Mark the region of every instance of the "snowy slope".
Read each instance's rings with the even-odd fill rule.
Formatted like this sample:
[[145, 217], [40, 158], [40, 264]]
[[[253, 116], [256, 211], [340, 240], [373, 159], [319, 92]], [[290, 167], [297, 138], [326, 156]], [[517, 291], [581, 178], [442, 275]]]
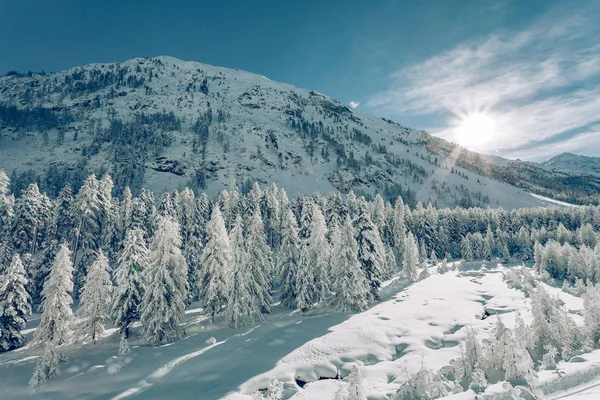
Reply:
[[[183, 340], [155, 348], [142, 342], [130, 341], [132, 352], [125, 356], [117, 355], [118, 339], [107, 336], [94, 345], [72, 345], [63, 349], [67, 360], [61, 364], [61, 374], [49, 383], [39, 397], [45, 399], [142, 399], [187, 398], [249, 400], [251, 391], [266, 387], [273, 377], [285, 382], [285, 399], [330, 400], [342, 382], [332, 378], [339, 372], [344, 378], [352, 364], [359, 364], [369, 399], [385, 399], [423, 366], [435, 370], [459, 355], [459, 343], [463, 341], [467, 327], [472, 327], [481, 339], [487, 336], [497, 320], [496, 312], [508, 327], [513, 327], [517, 311], [521, 313], [526, 323], [531, 323], [531, 302], [522, 292], [508, 287], [501, 277], [505, 267], [490, 265], [482, 270], [452, 271], [442, 275], [434, 274], [426, 279], [408, 287], [400, 278], [382, 289], [382, 302], [362, 313], [352, 315], [336, 312], [304, 314], [274, 308], [274, 314], [255, 326], [234, 330], [210, 324], [193, 304], [187, 311], [187, 335]], [[595, 399], [597, 374], [592, 374], [600, 361], [600, 350], [559, 363], [559, 369], [567, 374], [557, 385], [551, 384], [558, 378], [553, 370], [539, 373], [542, 384], [555, 389], [550, 399]], [[41, 349], [26, 347], [0, 355], [0, 392], [3, 400], [31, 398], [27, 391], [27, 383]], [[581, 299], [544, 285], [551, 294], [560, 296], [572, 316], [577, 317], [582, 307]], [[28, 324], [27, 337], [31, 336], [38, 322], [35, 315]], [[448, 399], [474, 399], [474, 392], [464, 392]], [[489, 392], [502, 391], [500, 384], [489, 387]], [[484, 310], [493, 315], [482, 321]], [[468, 268], [480, 266], [475, 262]]]
[[600, 157], [591, 157], [573, 154], [571, 153], [565, 152], [541, 163], [544, 166], [551, 169], [555, 169], [572, 171], [584, 174], [595, 175], [600, 176]]
[[[206, 179], [206, 189], [211, 194], [217, 193], [234, 179], [240, 182], [250, 179], [266, 183], [275, 182], [292, 193], [326, 192], [333, 188], [345, 191], [351, 189], [365, 193], [383, 192], [391, 186], [390, 197], [410, 189], [418, 201], [433, 201], [440, 206], [471, 205], [511, 208], [548, 205], [546, 201], [530, 197], [529, 187], [514, 188], [513, 170], [504, 171], [515, 162], [496, 158], [486, 161], [503, 169], [493, 177], [482, 169], [462, 160], [462, 154], [472, 154], [419, 130], [407, 128], [390, 121], [359, 113], [336, 100], [315, 92], [272, 81], [260, 75], [166, 57], [138, 58], [115, 64], [92, 64], [48, 75], [0, 76], [0, 105], [13, 106], [20, 110], [48, 111], [52, 118], [67, 121], [52, 123], [43, 135], [36, 123], [13, 122], [8, 116], [0, 120], [0, 169], [21, 172], [29, 170], [42, 175], [51, 166], [72, 171], [85, 167], [88, 171], [107, 170], [112, 172], [130, 162], [125, 155], [116, 156], [113, 145], [103, 136], [113, 120], [131, 122], [141, 115], [173, 113], [182, 126], [163, 133], [171, 142], [156, 154], [148, 153], [142, 164], [133, 169], [143, 172], [143, 185], [159, 192], [188, 185], [200, 172]], [[194, 124], [211, 109], [206, 147], [200, 151], [192, 147], [199, 136]], [[35, 116], [27, 115], [26, 121], [35, 120]]]

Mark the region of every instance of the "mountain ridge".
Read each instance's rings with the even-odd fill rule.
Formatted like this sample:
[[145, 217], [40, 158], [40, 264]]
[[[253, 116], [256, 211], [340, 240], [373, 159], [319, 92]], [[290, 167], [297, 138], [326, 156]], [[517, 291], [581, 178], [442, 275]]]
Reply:
[[555, 156], [548, 160], [541, 162], [542, 165], [551, 169], [566, 170], [584, 174], [587, 174], [600, 176], [600, 157], [596, 157], [580, 155], [568, 152], [564, 152], [556, 156]]
[[48, 74], [15, 74], [0, 78], [0, 167], [12, 174], [17, 186], [33, 180], [42, 182], [48, 192], [66, 182], [77, 186], [87, 172], [112, 172], [117, 190], [129, 185], [135, 190], [143, 185], [158, 192], [188, 185], [215, 195], [234, 180], [244, 183], [256, 180], [264, 184], [274, 182], [294, 193], [326, 192], [334, 188], [345, 192], [351, 189], [363, 194], [384, 193], [389, 200], [400, 194], [410, 203], [430, 201], [439, 206], [483, 206], [513, 208], [546, 204], [532, 197], [529, 192], [577, 203], [598, 202], [600, 180], [588, 188], [573, 180], [581, 175], [563, 171], [549, 171], [534, 163], [512, 161], [474, 153], [430, 135], [422, 130], [408, 128], [389, 120], [363, 114], [332, 98], [312, 90], [302, 89], [248, 72], [161, 56], [153, 58], [134, 58], [121, 63], [96, 63]]

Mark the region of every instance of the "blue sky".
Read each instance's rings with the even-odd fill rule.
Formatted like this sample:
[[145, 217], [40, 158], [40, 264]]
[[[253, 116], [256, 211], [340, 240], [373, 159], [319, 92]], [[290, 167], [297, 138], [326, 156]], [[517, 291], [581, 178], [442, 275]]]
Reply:
[[[541, 160], [564, 151], [600, 156], [600, 26], [600, 2], [577, 0], [484, 1], [480, 0], [375, 1], [301, 1], [283, 0], [261, 1], [56, 1], [0, 0], [0, 74], [12, 70], [56, 71], [87, 63], [121, 61], [134, 57], [166, 55], [255, 72], [276, 80], [319, 91], [358, 106], [357, 111], [389, 117], [405, 125], [424, 129], [475, 150], [517, 158]], [[460, 129], [472, 115], [482, 115], [493, 124], [493, 131], [483, 143], [466, 140]]]

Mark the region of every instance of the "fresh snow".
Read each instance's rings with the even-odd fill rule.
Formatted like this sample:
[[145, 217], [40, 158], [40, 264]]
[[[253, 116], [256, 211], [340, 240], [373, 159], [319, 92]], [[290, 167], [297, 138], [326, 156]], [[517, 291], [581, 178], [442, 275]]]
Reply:
[[573, 204], [553, 199], [536, 194], [531, 193], [532, 196], [537, 199], [544, 202], [551, 203], [549, 204], [556, 205], [566, 207], [580, 207], [577, 205]]
[[[43, 393], [43, 399], [82, 398], [124, 399], [129, 398], [162, 399], [177, 391], [178, 397], [193, 397], [202, 392], [204, 399], [243, 400], [257, 389], [265, 389], [274, 377], [285, 383], [285, 398], [331, 400], [339, 386], [347, 382], [326, 378], [346, 377], [353, 363], [359, 366], [369, 399], [383, 399], [395, 392], [401, 384], [423, 367], [435, 370], [445, 365], [459, 354], [459, 343], [463, 340], [467, 326], [471, 326], [480, 338], [486, 337], [496, 322], [498, 313], [507, 327], [512, 327], [518, 310], [528, 324], [531, 320], [530, 301], [522, 292], [508, 287], [502, 278], [505, 267], [489, 263], [487, 268], [476, 270], [482, 263], [463, 263], [463, 271], [451, 271], [441, 276], [432, 270], [432, 276], [407, 287], [404, 279], [395, 278], [382, 284], [382, 302], [362, 313], [352, 315], [334, 312], [285, 312], [279, 308], [263, 322], [244, 329], [234, 330], [208, 324], [206, 319], [188, 325], [186, 338], [168, 346], [152, 347], [132, 338], [130, 355], [117, 356], [118, 340], [114, 330], [108, 330], [97, 345], [64, 347], [66, 362], [61, 364], [61, 374], [48, 384]], [[27, 397], [26, 382], [40, 351], [27, 345], [22, 351], [0, 354], [0, 389], [7, 400]], [[559, 362], [559, 369], [570, 377], [569, 390], [550, 398], [592, 399], [598, 389], [593, 383], [577, 386], [591, 380], [587, 371], [600, 363], [600, 349], [568, 362]], [[572, 315], [582, 311], [581, 299], [544, 284], [550, 295], [559, 295]], [[558, 378], [555, 371], [541, 371], [540, 380], [544, 385]], [[474, 398], [473, 391], [447, 397], [456, 400]], [[486, 393], [503, 392], [502, 385], [488, 387]], [[28, 339], [39, 320], [28, 322]], [[481, 321], [484, 309], [493, 315]], [[295, 380], [309, 382], [301, 389]], [[197, 317], [193, 311], [188, 316], [188, 323]], [[200, 308], [194, 303], [190, 311]]]

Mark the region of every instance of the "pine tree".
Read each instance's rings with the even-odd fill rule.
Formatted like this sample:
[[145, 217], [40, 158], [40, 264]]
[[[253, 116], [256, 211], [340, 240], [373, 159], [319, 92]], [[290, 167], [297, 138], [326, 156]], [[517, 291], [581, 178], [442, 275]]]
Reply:
[[75, 218], [75, 230], [73, 249], [75, 272], [75, 287], [80, 288], [86, 273], [88, 265], [92, 263], [95, 252], [100, 248], [102, 235], [104, 231], [104, 222], [106, 215], [106, 211], [109, 207], [103, 202], [107, 200], [105, 191], [107, 185], [101, 183], [94, 175], [90, 175], [86, 180], [80, 189], [76, 198], [73, 203], [73, 208], [72, 213]]
[[507, 333], [506, 345], [504, 351], [504, 355], [502, 368], [505, 372], [505, 380], [513, 380], [529, 382], [530, 378], [533, 373], [533, 362], [528, 352], [524, 349], [522, 345], [515, 337], [512, 331], [508, 330]]
[[428, 267], [427, 262], [421, 262], [421, 270], [419, 274], [419, 279], [421, 280], [425, 279], [430, 276], [429, 268]]
[[494, 238], [493, 233], [490, 226], [488, 224], [484, 242], [483, 255], [485, 260], [491, 261], [492, 259], [493, 253], [495, 246], [495, 242]]
[[118, 216], [117, 225], [118, 231], [120, 235], [121, 240], [125, 240], [127, 232], [132, 228], [133, 221], [134, 217], [134, 200], [130, 189], [127, 185], [123, 190], [122, 199], [118, 211]]
[[12, 236], [15, 250], [21, 254], [27, 253], [35, 255], [46, 233], [47, 226], [52, 216], [52, 205], [50, 200], [45, 194], [41, 194], [36, 183], [28, 186], [20, 198], [16, 201], [14, 209], [14, 217], [12, 225]]
[[5, 273], [6, 274], [0, 275], [0, 352], [11, 350], [20, 347], [24, 344], [25, 340], [21, 333], [25, 326], [26, 322], [25, 317], [31, 314], [31, 308], [29, 295], [25, 289], [27, 282], [24, 269], [19, 256], [15, 254], [11, 263]]
[[405, 239], [403, 261], [403, 273], [409, 282], [417, 282], [417, 270], [419, 262], [418, 259], [418, 249], [412, 232], [409, 232]]
[[74, 217], [72, 214], [72, 205], [74, 200], [73, 196], [73, 192], [70, 186], [66, 185], [60, 192], [54, 203], [53, 218], [54, 226], [56, 234], [55, 238], [57, 243], [60, 243], [64, 241], [68, 242], [72, 241], [73, 232], [72, 231], [74, 227]]
[[331, 257], [331, 263], [333, 271], [333, 288], [335, 292], [334, 307], [343, 312], [353, 310], [362, 311], [366, 309], [368, 305], [369, 293], [369, 284], [364, 275], [357, 257], [358, 250], [351, 221], [347, 218], [342, 229], [336, 227], [332, 236], [333, 245]]
[[71, 295], [73, 288], [73, 265], [71, 259], [71, 253], [66, 243], [64, 243], [57, 254], [48, 279], [44, 285], [41, 307], [42, 313], [39, 325], [34, 335], [34, 341], [38, 344], [52, 342], [58, 346], [68, 342], [71, 334], [70, 325], [72, 317], [72, 311], [70, 307], [73, 301]]
[[546, 261], [544, 255], [544, 248], [537, 240], [534, 245], [534, 270], [539, 273], [541, 273], [546, 270], [547, 264], [546, 266]]
[[231, 251], [230, 242], [220, 210], [219, 205], [214, 205], [211, 218], [206, 227], [207, 235], [207, 242], [202, 254], [201, 261], [202, 269], [199, 277], [197, 281], [200, 286], [199, 291], [200, 293], [199, 298], [209, 312], [213, 323], [215, 317], [228, 302], [227, 295], [228, 284], [231, 274]]
[[313, 274], [314, 298], [312, 302], [324, 305], [329, 292], [330, 285], [329, 266], [329, 254], [330, 248], [326, 238], [327, 230], [324, 217], [319, 206], [313, 203], [312, 219], [310, 227], [310, 235], [307, 242], [310, 263], [312, 267]]
[[591, 345], [592, 348], [596, 348], [600, 347], [600, 286], [597, 285], [592, 287], [588, 287], [584, 296], [584, 329], [587, 340]]
[[149, 247], [149, 265], [143, 276], [146, 283], [146, 289], [142, 299], [140, 320], [141, 320], [143, 337], [155, 345], [167, 343], [182, 337], [184, 332], [180, 324], [184, 321], [185, 302], [188, 290], [187, 285], [187, 266], [180, 249], [181, 243], [180, 229], [177, 221], [170, 217], [161, 217], [157, 229]]
[[425, 263], [426, 265], [427, 257], [427, 251], [425, 245], [425, 241], [423, 240], [419, 240], [417, 239], [419, 246], [419, 261], [422, 268]]
[[257, 209], [251, 218], [248, 228], [246, 246], [246, 251], [248, 255], [247, 267], [249, 272], [250, 285], [249, 290], [253, 300], [256, 302], [256, 306], [265, 313], [270, 313], [271, 301], [271, 284], [273, 272], [273, 264], [271, 250], [268, 245], [260, 210], [261, 209]]
[[231, 264], [232, 272], [233, 270], [228, 296], [228, 302], [225, 314], [225, 318], [229, 326], [233, 328], [237, 328], [250, 320], [257, 310], [257, 305], [252, 299], [248, 266], [248, 256], [244, 242], [242, 217], [238, 214], [230, 235], [230, 241], [232, 253]]
[[437, 265], [438, 261], [437, 255], [434, 249], [433, 251], [432, 249], [430, 257], [430, 261], [432, 265], [433, 266]]
[[43, 356], [38, 358], [33, 375], [29, 382], [29, 387], [32, 394], [35, 394], [39, 392], [47, 382], [56, 376], [60, 373], [59, 356], [57, 353], [53, 342], [46, 342], [45, 349]]
[[296, 219], [291, 210], [287, 209], [281, 235], [282, 238], [281, 245], [278, 255], [277, 270], [280, 276], [280, 300], [283, 306], [290, 308], [294, 308], [296, 297], [296, 281], [300, 259], [300, 241], [298, 237], [298, 229]]
[[118, 354], [121, 355], [125, 355], [130, 353], [130, 348], [128, 344], [128, 342], [124, 334], [123, 334], [120, 341], [119, 346]]
[[474, 253], [471, 244], [471, 242], [468, 237], [463, 237], [462, 241], [461, 242], [461, 257], [466, 261], [473, 261], [474, 259]]
[[124, 247], [120, 257], [114, 274], [116, 286], [111, 311], [111, 315], [115, 326], [119, 328], [125, 339], [129, 337], [130, 328], [133, 323], [138, 320], [140, 316], [139, 308], [143, 297], [144, 289], [143, 275], [149, 264], [149, 253], [144, 240], [144, 234], [142, 230], [137, 228], [128, 231], [124, 243]]
[[111, 301], [112, 287], [112, 283], [110, 277], [110, 269], [107, 257], [100, 250], [95, 261], [90, 267], [87, 275], [85, 281], [80, 299], [80, 306], [77, 313], [81, 320], [79, 323], [77, 331], [78, 335], [78, 340], [89, 338], [95, 343], [100, 336], [104, 333], [104, 324], [108, 316], [108, 307]]
[[315, 298], [314, 277], [313, 269], [311, 263], [311, 259], [307, 240], [302, 240], [299, 255], [299, 260], [298, 267], [295, 279], [295, 296], [294, 296], [297, 308], [303, 311], [307, 311], [313, 307]]
[[371, 219], [375, 225], [379, 228], [380, 234], [382, 237], [383, 230], [385, 223], [385, 203], [383, 199], [380, 194], [377, 194], [371, 206]]
[[367, 399], [363, 385], [363, 379], [361, 374], [356, 365], [352, 365], [351, 372], [348, 378], [348, 393], [347, 400], [365, 400]]
[[277, 194], [278, 194], [278, 189], [274, 182], [270, 187], [266, 189], [262, 196], [260, 205], [261, 207], [261, 214], [263, 219], [267, 241], [270, 247], [274, 248], [279, 245], [280, 240], [279, 235], [280, 206]]
[[357, 214], [354, 223], [358, 248], [358, 257], [362, 270], [370, 284], [371, 288], [371, 298], [375, 300], [379, 299], [378, 291], [382, 282], [392, 276], [388, 276], [390, 269], [387, 265], [387, 259], [385, 249], [377, 228], [371, 221], [365, 200], [361, 198], [357, 203]]

